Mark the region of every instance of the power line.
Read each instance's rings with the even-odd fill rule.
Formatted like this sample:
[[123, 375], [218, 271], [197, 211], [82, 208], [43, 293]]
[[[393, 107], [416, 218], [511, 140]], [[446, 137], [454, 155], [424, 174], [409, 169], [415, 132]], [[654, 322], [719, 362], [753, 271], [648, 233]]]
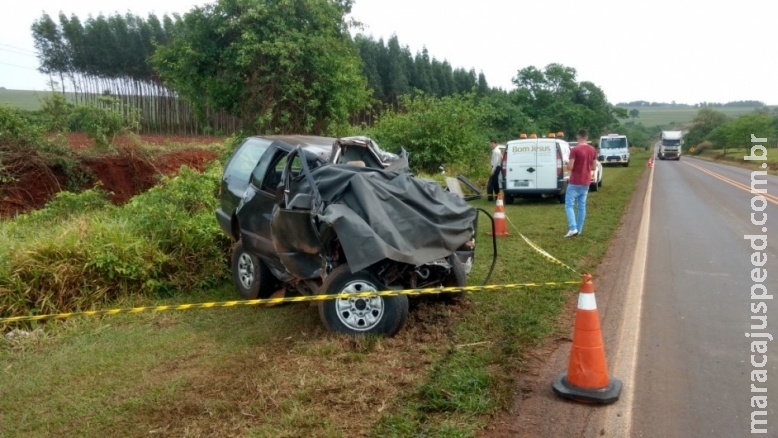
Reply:
[[36, 71], [38, 69], [24, 66], [2, 62], [0, 62], [0, 64], [10, 66], [26, 69]]
[[25, 52], [27, 52], [35, 54], [37, 52], [23, 48], [15, 46], [4, 44], [0, 43], [0, 47], [1, 46], [7, 47], [19, 50]]
[[12, 53], [17, 55], [26, 56], [30, 57], [37, 58], [37, 56], [12, 50], [1, 48], [3, 47], [0, 47], [0, 51], [3, 51], [8, 53]]

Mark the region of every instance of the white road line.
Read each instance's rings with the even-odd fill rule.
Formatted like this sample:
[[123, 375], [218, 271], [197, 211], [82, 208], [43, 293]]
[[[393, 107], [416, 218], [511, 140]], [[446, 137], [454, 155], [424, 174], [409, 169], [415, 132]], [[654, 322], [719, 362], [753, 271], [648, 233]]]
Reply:
[[635, 387], [635, 378], [639, 346], [643, 296], [649, 238], [652, 190], [653, 184], [654, 168], [652, 168], [644, 201], [641, 223], [637, 237], [637, 241], [623, 313], [623, 317], [612, 376], [622, 380], [624, 385], [620, 399], [605, 412], [604, 427], [608, 437], [631, 437], [632, 415]]

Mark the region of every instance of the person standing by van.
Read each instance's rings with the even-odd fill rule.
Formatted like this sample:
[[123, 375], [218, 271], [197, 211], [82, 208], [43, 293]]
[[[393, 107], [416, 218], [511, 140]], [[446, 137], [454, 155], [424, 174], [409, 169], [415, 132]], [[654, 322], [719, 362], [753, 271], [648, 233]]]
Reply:
[[[587, 144], [588, 134], [587, 130], [582, 129], [577, 132], [577, 145], [571, 150], [567, 167], [570, 172], [569, 182], [566, 193], [565, 202], [565, 207], [568, 220], [569, 232], [563, 237], [567, 238], [576, 236], [582, 233], [586, 214], [586, 202], [591, 179], [591, 171], [595, 170], [597, 165], [597, 153], [593, 146]], [[576, 218], [574, 207], [577, 201], [578, 218]]]
[[492, 139], [490, 142], [491, 153], [490, 166], [491, 167], [490, 176], [487, 185], [487, 189], [488, 201], [494, 201], [493, 193], [495, 197], [499, 196], [500, 189], [499, 184], [499, 179], [502, 169], [502, 154], [499, 148], [496, 140]]

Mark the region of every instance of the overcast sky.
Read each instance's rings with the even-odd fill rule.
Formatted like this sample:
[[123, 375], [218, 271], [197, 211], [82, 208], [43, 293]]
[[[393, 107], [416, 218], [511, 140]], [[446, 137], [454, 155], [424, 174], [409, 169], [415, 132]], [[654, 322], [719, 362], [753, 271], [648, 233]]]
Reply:
[[[519, 69], [531, 65], [541, 67], [553, 62], [561, 63], [578, 69], [578, 79], [591, 81], [603, 88], [612, 103], [640, 100], [694, 103], [704, 101], [761, 100], [772, 105], [778, 104], [778, 86], [775, 80], [778, 70], [776, 18], [778, 14], [778, 0], [745, 0], [718, 4], [688, 0], [654, 0], [650, 1], [596, 0], [585, 2], [570, 0], [521, 1], [497, 0], [458, 1], [452, 0], [356, 0], [352, 16], [365, 25], [365, 32], [386, 39], [394, 33], [414, 52], [426, 45], [431, 55], [448, 61], [455, 67], [472, 67], [484, 72], [490, 85], [512, 88], [511, 80]], [[183, 13], [202, 1], [182, 0], [23, 0], [5, 8], [0, 17], [0, 86], [10, 89], [46, 89], [46, 78], [36, 72], [37, 63], [29, 25], [45, 11], [54, 16], [61, 11], [84, 18], [89, 14], [127, 12], [128, 6], [134, 14], [176, 12]]]

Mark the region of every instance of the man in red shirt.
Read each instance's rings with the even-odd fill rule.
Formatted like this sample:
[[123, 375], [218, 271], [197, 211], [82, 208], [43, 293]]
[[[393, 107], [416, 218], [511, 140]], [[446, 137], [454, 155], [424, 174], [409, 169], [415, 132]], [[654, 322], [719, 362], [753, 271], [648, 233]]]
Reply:
[[[569, 232], [563, 237], [567, 238], [576, 236], [582, 233], [586, 212], [586, 201], [591, 180], [591, 171], [596, 170], [597, 160], [597, 152], [591, 145], [587, 144], [588, 132], [584, 129], [580, 129], [577, 134], [577, 138], [578, 144], [572, 148], [567, 166], [570, 171], [569, 181], [566, 193], [565, 206], [568, 220]], [[578, 206], [578, 217], [577, 222], [574, 209], [574, 205], [577, 200]]]

